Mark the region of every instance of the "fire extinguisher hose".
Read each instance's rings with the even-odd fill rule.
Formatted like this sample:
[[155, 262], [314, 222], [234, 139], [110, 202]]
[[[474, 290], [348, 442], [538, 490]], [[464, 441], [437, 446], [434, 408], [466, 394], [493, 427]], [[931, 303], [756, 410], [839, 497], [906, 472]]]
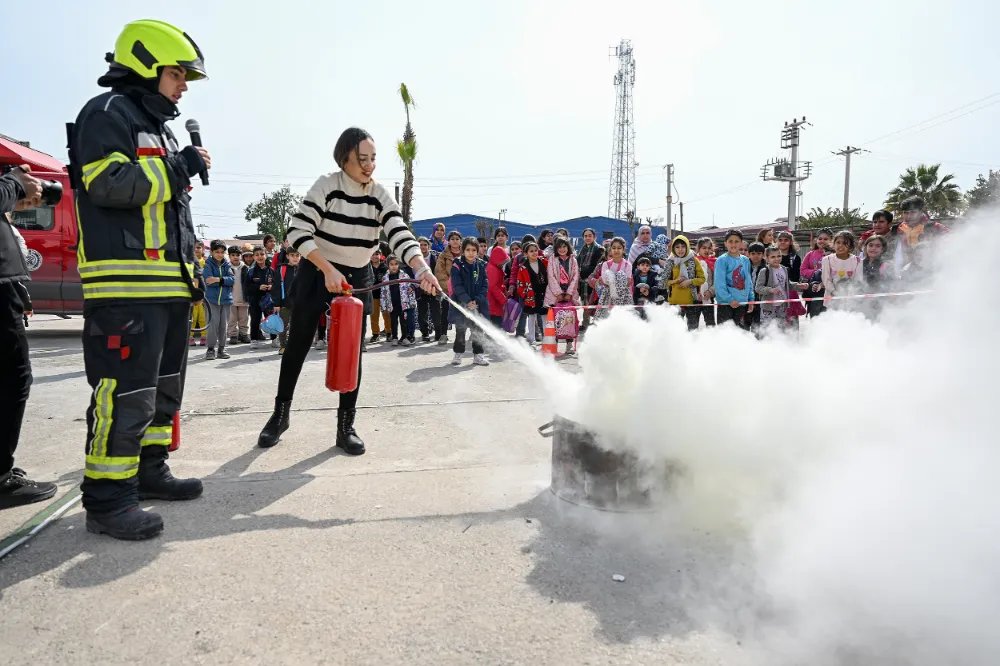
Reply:
[[379, 283], [368, 287], [358, 288], [354, 288], [344, 283], [344, 287], [345, 291], [349, 291], [353, 294], [365, 293], [380, 289], [384, 286], [390, 286], [398, 284], [419, 284], [421, 280], [413, 279], [397, 279]]

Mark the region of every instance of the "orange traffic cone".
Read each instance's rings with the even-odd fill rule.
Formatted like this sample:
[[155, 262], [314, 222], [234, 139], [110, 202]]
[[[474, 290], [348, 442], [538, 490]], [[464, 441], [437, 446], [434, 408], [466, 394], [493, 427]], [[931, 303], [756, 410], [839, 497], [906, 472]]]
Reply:
[[556, 331], [554, 313], [553, 309], [549, 307], [545, 324], [542, 347], [542, 354], [554, 357], [558, 356], [558, 350], [556, 336]]
[[170, 452], [176, 451], [179, 447], [180, 435], [180, 424], [179, 411], [174, 413], [171, 435], [171, 442], [168, 448]]

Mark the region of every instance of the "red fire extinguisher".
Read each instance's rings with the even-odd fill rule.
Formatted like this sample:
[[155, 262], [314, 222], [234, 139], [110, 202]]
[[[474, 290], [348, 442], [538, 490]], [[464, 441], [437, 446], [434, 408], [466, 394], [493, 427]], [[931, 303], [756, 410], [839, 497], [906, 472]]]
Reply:
[[364, 307], [362, 301], [351, 295], [351, 287], [346, 282], [342, 284], [344, 290], [343, 295], [332, 300], [329, 314], [328, 337], [328, 349], [326, 373], [326, 387], [331, 391], [343, 393], [354, 391], [358, 386], [358, 375]]

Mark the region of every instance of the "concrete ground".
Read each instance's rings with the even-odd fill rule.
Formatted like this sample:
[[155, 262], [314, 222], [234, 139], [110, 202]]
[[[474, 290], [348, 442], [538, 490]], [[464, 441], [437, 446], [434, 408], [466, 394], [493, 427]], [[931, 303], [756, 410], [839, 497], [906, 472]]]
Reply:
[[[86, 533], [79, 505], [0, 562], [0, 643], [5, 664], [737, 664], [749, 660], [730, 618], [747, 611], [725, 581], [742, 564], [739, 548], [720, 536], [677, 529], [659, 538], [649, 516], [605, 514], [568, 505], [549, 493], [550, 445], [535, 429], [552, 417], [538, 390], [522, 367], [502, 359], [487, 368], [450, 367], [451, 347], [392, 348], [382, 344], [366, 353], [360, 406], [393, 405], [359, 411], [357, 427], [369, 446], [366, 456], [345, 458], [333, 447], [336, 397], [323, 388], [325, 353], [312, 351], [300, 381], [291, 428], [277, 447], [265, 452], [254, 444], [270, 409], [280, 364], [276, 350], [236, 346], [231, 360], [205, 362], [202, 349], [192, 349], [182, 424], [182, 446], [170, 459], [176, 473], [205, 479], [205, 496], [193, 502], [150, 505], [163, 514], [168, 527], [158, 539], [128, 544]], [[36, 377], [17, 460], [35, 479], [59, 481], [61, 495], [78, 484], [82, 474], [85, 411], [90, 392], [84, 375], [79, 336], [81, 321], [38, 318], [29, 329]], [[44, 508], [44, 504], [0, 513], [0, 539]], [[716, 597], [715, 610], [689, 601]]]

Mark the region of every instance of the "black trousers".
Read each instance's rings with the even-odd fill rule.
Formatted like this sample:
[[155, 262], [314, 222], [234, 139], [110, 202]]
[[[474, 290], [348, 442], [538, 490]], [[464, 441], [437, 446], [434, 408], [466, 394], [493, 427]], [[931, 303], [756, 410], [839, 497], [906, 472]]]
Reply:
[[190, 302], [97, 305], [85, 313], [83, 336], [84, 363], [88, 382], [93, 390], [88, 411], [85, 474], [81, 487], [83, 505], [89, 512], [117, 512], [138, 503], [138, 469], [140, 456], [151, 455], [165, 457], [172, 435], [173, 416], [181, 407], [188, 350], [191, 310]]
[[685, 307], [679, 308], [679, 314], [685, 318], [688, 330], [697, 330], [699, 326], [701, 314], [700, 310], [705, 308], [696, 307], [692, 306], [693, 307]]
[[435, 327], [435, 340], [439, 340], [447, 335], [448, 327], [448, 321], [450, 309], [450, 303], [446, 300], [442, 300], [440, 303], [440, 317], [436, 326]]
[[[321, 318], [325, 316], [333, 295], [326, 290], [323, 274], [310, 262], [301, 262], [292, 289], [293, 311], [290, 323], [291, 331], [282, 357], [276, 399], [291, 402], [304, 361], [312, 347], [314, 335]], [[337, 267], [354, 289], [372, 285], [373, 275], [369, 264], [361, 268]], [[358, 388], [348, 393], [341, 393], [339, 397], [339, 409], [355, 410], [361, 384], [363, 354], [358, 367]], [[357, 296], [365, 304], [365, 314], [371, 315], [372, 301], [370, 294], [361, 294]], [[359, 347], [364, 338], [359, 336]]]
[[711, 298], [710, 300], [703, 302], [705, 303], [702, 307], [696, 308], [699, 312], [699, 316], [703, 317], [705, 322], [706, 326], [715, 326], [716, 322], [715, 307], [711, 307], [709, 304], [713, 302]]
[[262, 311], [258, 303], [252, 301], [249, 305], [250, 327], [250, 334], [251, 340], [260, 341], [266, 340], [262, 332], [260, 327], [263, 315]]
[[418, 308], [418, 324], [420, 332], [425, 338], [430, 336], [430, 329], [433, 328], [436, 334], [440, 327], [442, 303], [436, 297], [418, 296], [417, 302]]
[[0, 403], [4, 408], [5, 417], [0, 420], [0, 480], [12, 470], [26, 406], [33, 378], [29, 357], [29, 346], [23, 322], [23, 306], [13, 283], [0, 284]]
[[751, 318], [747, 312], [748, 306], [744, 305], [734, 308], [727, 304], [719, 304], [717, 319], [720, 326], [729, 321], [733, 321], [737, 326], [746, 330], [750, 330]]
[[464, 318], [455, 324], [456, 330], [456, 338], [452, 348], [455, 353], [464, 354], [466, 350], [466, 331], [471, 329], [472, 348], [474, 354], [480, 354], [484, 353], [484, 348], [482, 342], [483, 335], [477, 323], [471, 322], [468, 319]]

